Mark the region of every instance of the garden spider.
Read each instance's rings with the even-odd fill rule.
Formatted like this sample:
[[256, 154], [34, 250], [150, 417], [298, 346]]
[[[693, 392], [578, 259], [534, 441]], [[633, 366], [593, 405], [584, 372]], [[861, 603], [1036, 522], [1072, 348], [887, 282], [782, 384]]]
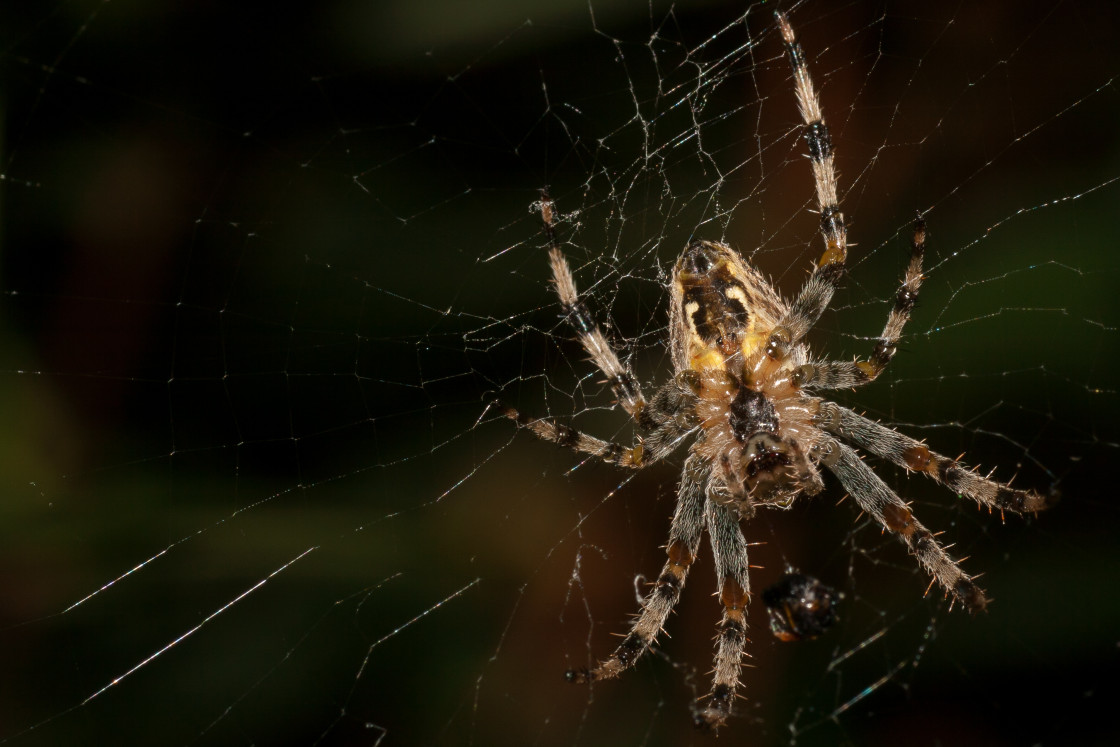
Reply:
[[988, 601], [982, 591], [903, 502], [841, 438], [910, 471], [924, 473], [947, 488], [991, 509], [1021, 513], [1047, 509], [1053, 498], [992, 481], [919, 442], [812, 393], [824, 390], [859, 387], [876, 379], [890, 362], [921, 285], [926, 232], [921, 215], [914, 221], [910, 261], [883, 330], [866, 361], [815, 360], [811, 357], [804, 337], [822, 315], [844, 273], [847, 248], [845, 219], [839, 207], [831, 141], [802, 51], [784, 14], [775, 14], [790, 62], [815, 184], [825, 251], [793, 303], [785, 303], [762, 275], [726, 244], [700, 240], [690, 243], [675, 264], [671, 279], [670, 347], [675, 376], [647, 400], [579, 297], [567, 262], [555, 236], [556, 208], [546, 193], [539, 204], [555, 288], [566, 315], [595, 364], [605, 373], [619, 403], [634, 420], [641, 435], [631, 448], [602, 440], [548, 419], [531, 419], [508, 407], [504, 414], [540, 437], [621, 467], [639, 469], [661, 460], [692, 435], [666, 548], [668, 558], [631, 629], [611, 656], [593, 668], [568, 671], [567, 679], [580, 683], [617, 677], [651, 647], [678, 599], [706, 529], [711, 540], [723, 613], [717, 638], [713, 687], [693, 714], [696, 725], [715, 729], [731, 714], [746, 641], [745, 614], [750, 595], [746, 542], [738, 524], [761, 507], [788, 508], [800, 494], [815, 495], [823, 489], [821, 466], [833, 473], [862, 510], [904, 541], [919, 564], [945, 592], [971, 612], [983, 611]]

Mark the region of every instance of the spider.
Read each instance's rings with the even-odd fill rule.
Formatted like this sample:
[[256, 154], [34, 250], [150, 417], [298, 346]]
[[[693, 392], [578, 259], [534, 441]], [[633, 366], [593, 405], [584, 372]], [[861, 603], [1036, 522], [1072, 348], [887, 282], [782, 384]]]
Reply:
[[671, 273], [670, 349], [675, 376], [647, 399], [580, 299], [568, 264], [556, 238], [557, 208], [545, 191], [537, 205], [548, 242], [552, 280], [566, 316], [591, 359], [606, 376], [620, 406], [632, 417], [641, 436], [629, 447], [597, 438], [549, 419], [531, 419], [506, 406], [503, 413], [539, 437], [623, 468], [641, 469], [662, 459], [691, 437], [666, 546], [668, 558], [630, 630], [610, 656], [592, 668], [568, 671], [568, 681], [586, 682], [617, 678], [650, 649], [679, 598], [705, 529], [710, 537], [723, 613], [718, 629], [712, 690], [693, 711], [695, 725], [715, 729], [726, 723], [736, 696], [746, 640], [746, 611], [750, 597], [747, 546], [739, 524], [763, 507], [788, 508], [799, 495], [817, 495], [823, 488], [821, 468], [831, 472], [864, 512], [903, 541], [920, 566], [957, 602], [973, 613], [986, 609], [987, 597], [901, 499], [870, 469], [848, 442], [909, 471], [921, 472], [959, 495], [992, 509], [1022, 513], [1048, 508], [1053, 498], [990, 480], [921, 443], [817, 395], [825, 390], [861, 387], [875, 380], [889, 364], [920, 290], [927, 229], [920, 214], [914, 222], [909, 263], [882, 332], [866, 360], [818, 360], [811, 355], [804, 337], [823, 314], [846, 268], [847, 240], [845, 220], [838, 203], [833, 146], [801, 48], [784, 13], [775, 14], [790, 64], [816, 190], [824, 252], [792, 304], [784, 301], [766, 279], [729, 246], [699, 239], [686, 246]]

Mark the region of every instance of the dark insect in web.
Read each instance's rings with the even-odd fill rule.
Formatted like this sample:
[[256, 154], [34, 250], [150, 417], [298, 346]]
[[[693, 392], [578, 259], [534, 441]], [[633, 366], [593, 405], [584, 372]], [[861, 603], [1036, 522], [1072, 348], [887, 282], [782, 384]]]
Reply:
[[837, 622], [836, 606], [842, 596], [815, 577], [790, 572], [784, 575], [779, 581], [762, 591], [762, 599], [768, 610], [771, 632], [780, 640], [788, 642], [818, 638]]

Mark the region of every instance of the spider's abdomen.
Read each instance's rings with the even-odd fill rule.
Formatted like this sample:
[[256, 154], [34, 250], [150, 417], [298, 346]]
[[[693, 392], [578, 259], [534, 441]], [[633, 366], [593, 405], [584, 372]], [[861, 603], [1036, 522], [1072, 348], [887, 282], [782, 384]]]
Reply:
[[672, 302], [671, 344], [676, 370], [726, 369], [734, 360], [738, 367], [766, 342], [771, 331], [785, 312], [785, 306], [760, 273], [749, 265], [730, 247], [715, 242], [694, 241], [686, 248], [675, 265], [671, 284]]

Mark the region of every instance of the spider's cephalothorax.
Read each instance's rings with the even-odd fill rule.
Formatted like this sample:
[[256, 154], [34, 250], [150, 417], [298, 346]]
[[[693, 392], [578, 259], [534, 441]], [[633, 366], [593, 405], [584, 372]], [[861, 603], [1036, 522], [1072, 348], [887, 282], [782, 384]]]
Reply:
[[679, 597], [705, 531], [710, 537], [723, 613], [717, 638], [712, 690], [693, 714], [696, 725], [715, 729], [726, 721], [736, 694], [746, 639], [746, 609], [750, 598], [747, 545], [739, 524], [761, 507], [788, 507], [800, 494], [813, 495], [823, 490], [821, 467], [833, 474], [863, 512], [904, 542], [918, 563], [951, 598], [973, 612], [986, 608], [984, 593], [913, 514], [904, 501], [879, 478], [846, 441], [907, 470], [921, 473], [989, 509], [1025, 513], [1047, 508], [1057, 496], [1016, 489], [988, 479], [919, 442], [819, 396], [822, 391], [860, 387], [876, 379], [889, 364], [920, 289], [926, 232], [920, 215], [913, 226], [909, 263], [882, 331], [866, 360], [840, 361], [813, 359], [804, 338], [828, 305], [845, 268], [847, 247], [846, 222], [839, 207], [831, 139], [800, 47], [784, 14], [776, 18], [791, 67], [816, 190], [824, 252], [793, 302], [786, 303], [763, 276], [728, 245], [696, 240], [683, 251], [672, 272], [669, 343], [675, 375], [647, 400], [636, 378], [618, 357], [581, 299], [555, 232], [560, 216], [546, 193], [537, 205], [547, 238], [553, 281], [565, 316], [642, 435], [629, 447], [588, 435], [550, 419], [531, 419], [506, 406], [503, 413], [540, 437], [621, 467], [639, 469], [662, 459], [691, 438], [666, 547], [667, 560], [629, 633], [609, 657], [593, 667], [568, 671], [569, 680], [579, 682], [614, 678], [633, 665], [654, 642]]

